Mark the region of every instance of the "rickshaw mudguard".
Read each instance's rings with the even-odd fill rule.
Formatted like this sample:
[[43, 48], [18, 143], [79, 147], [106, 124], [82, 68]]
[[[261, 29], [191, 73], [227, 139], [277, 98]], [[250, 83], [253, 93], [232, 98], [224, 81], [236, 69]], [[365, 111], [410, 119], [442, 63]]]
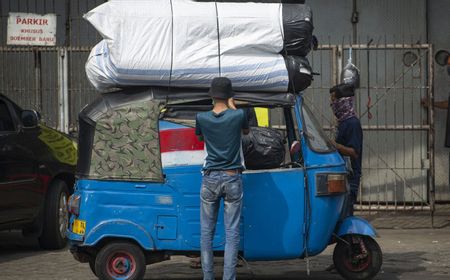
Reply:
[[346, 218], [341, 222], [338, 225], [335, 232], [339, 237], [341, 237], [348, 234], [355, 234], [369, 236], [373, 238], [377, 237], [377, 234], [374, 228], [369, 222], [362, 218], [353, 216], [351, 216]]
[[154, 239], [152, 237], [143, 227], [137, 224], [127, 220], [118, 219], [108, 220], [102, 222], [89, 231], [86, 237], [83, 246], [94, 246], [103, 239], [109, 237], [113, 237], [116, 239], [122, 238], [135, 240], [142, 248], [147, 250], [151, 250], [155, 249]]

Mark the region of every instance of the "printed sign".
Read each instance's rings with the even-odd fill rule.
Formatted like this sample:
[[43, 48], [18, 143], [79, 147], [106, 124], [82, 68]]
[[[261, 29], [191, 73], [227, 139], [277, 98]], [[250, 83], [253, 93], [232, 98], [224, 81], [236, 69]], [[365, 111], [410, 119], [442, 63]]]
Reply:
[[7, 35], [7, 45], [22, 45], [45, 46], [56, 46], [56, 28], [57, 18], [55, 14], [50, 14], [42, 15], [27, 13], [9, 13]]

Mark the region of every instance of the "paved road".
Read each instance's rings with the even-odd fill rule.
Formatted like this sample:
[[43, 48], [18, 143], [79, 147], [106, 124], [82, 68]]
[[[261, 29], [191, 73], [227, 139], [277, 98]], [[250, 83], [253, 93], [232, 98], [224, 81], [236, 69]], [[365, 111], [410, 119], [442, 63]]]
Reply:
[[[381, 273], [375, 279], [442, 280], [450, 280], [450, 226], [440, 229], [393, 230], [391, 229], [379, 230], [380, 237], [378, 240], [384, 253], [384, 262]], [[35, 240], [23, 238], [19, 233], [0, 233], [0, 279], [4, 280], [29, 279], [37, 280], [44, 279], [96, 279], [87, 265], [76, 262], [67, 249], [53, 252], [39, 250]], [[297, 260], [273, 262], [252, 262], [248, 265], [238, 269], [238, 279], [300, 279], [325, 280], [342, 279], [339, 275], [324, 271], [327, 266], [331, 264], [332, 246], [320, 255], [311, 259], [311, 276], [307, 278], [305, 260]], [[201, 270], [189, 269], [189, 259], [185, 257], [174, 257], [172, 260], [148, 266], [145, 279], [162, 280], [170, 279], [175, 280], [201, 280]], [[218, 265], [217, 272], [221, 271]]]

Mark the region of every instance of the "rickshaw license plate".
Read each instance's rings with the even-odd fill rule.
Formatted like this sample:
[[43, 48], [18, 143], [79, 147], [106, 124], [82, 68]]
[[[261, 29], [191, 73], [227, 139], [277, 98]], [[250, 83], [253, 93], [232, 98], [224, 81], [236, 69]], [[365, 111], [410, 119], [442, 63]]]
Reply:
[[86, 221], [75, 219], [73, 223], [73, 225], [72, 229], [73, 233], [79, 234], [80, 235], [84, 235], [85, 233], [86, 225]]

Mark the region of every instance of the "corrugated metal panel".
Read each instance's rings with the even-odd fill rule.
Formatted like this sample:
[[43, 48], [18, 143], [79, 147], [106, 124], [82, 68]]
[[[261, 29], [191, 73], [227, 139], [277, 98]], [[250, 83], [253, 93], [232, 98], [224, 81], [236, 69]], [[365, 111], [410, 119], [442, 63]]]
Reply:
[[351, 20], [352, 0], [311, 0], [306, 3], [311, 6], [313, 13], [313, 19], [315, 28], [314, 32], [318, 38], [321, 44], [342, 44], [344, 39], [346, 44], [351, 42], [352, 28]]
[[413, 42], [417, 42], [426, 43], [426, 0], [357, 0], [357, 10], [359, 14], [359, 21], [357, 26], [358, 42], [365, 43], [372, 37], [375, 41], [379, 38], [387, 37], [388, 42], [392, 43]]

